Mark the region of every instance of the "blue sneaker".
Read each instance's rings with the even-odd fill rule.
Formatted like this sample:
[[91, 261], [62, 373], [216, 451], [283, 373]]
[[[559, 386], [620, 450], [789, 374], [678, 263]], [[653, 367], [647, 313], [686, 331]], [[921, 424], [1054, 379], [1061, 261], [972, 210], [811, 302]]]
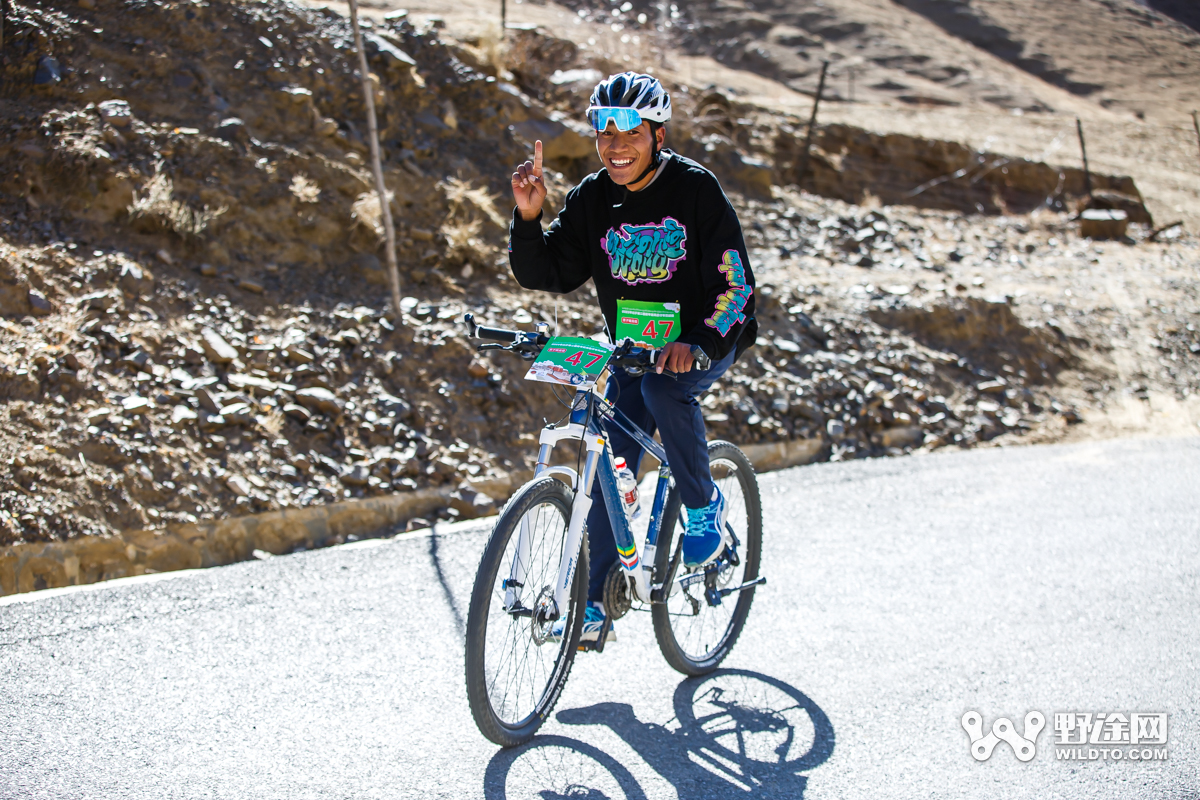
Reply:
[[686, 508], [687, 523], [682, 546], [683, 565], [688, 568], [694, 568], [706, 565], [715, 559], [722, 553], [727, 542], [725, 524], [728, 511], [725, 498], [715, 486], [712, 500], [706, 508], [696, 509]]
[[[585, 611], [580, 643], [594, 643], [598, 641], [600, 632], [606, 619], [606, 616], [600, 603], [589, 602]], [[565, 627], [565, 620], [559, 620], [554, 623], [546, 640], [557, 643], [561, 641]], [[606, 646], [616, 641], [615, 626], [610, 625], [609, 632], [605, 642]]]

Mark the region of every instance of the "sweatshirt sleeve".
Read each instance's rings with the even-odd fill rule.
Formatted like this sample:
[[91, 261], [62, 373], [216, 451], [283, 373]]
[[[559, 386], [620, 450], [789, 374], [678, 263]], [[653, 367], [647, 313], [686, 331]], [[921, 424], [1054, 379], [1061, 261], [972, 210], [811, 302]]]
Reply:
[[700, 346], [713, 361], [723, 358], [734, 348], [748, 320], [752, 319], [754, 310], [754, 282], [740, 223], [734, 210], [714, 179], [698, 193], [697, 201], [701, 255], [700, 272], [706, 298], [701, 321], [678, 339], [682, 342]]
[[509, 256], [510, 268], [519, 285], [527, 289], [564, 294], [576, 290], [591, 277], [587, 256], [576, 220], [582, 220], [577, 186], [569, 194], [562, 210], [544, 233], [541, 227], [541, 216], [532, 221], [524, 221], [515, 207], [510, 225]]

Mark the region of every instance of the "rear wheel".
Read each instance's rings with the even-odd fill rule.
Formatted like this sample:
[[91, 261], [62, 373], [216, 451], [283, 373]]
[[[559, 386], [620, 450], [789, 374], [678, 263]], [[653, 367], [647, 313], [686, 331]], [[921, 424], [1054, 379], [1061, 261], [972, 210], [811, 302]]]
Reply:
[[[519, 745], [531, 739], [553, 708], [565, 684], [579, 643], [586, 599], [588, 569], [586, 536], [582, 537], [567, 607], [554, 613], [552, 597], [567, 538], [572, 500], [571, 491], [557, 479], [546, 477], [529, 482], [509, 502], [499, 517], [481, 559], [471, 599], [466, 632], [466, 685], [471, 712], [483, 736], [504, 747]], [[519, 559], [524, 569], [522, 586], [510, 586], [514, 563]], [[528, 529], [528, 549], [519, 547], [522, 526]]]
[[[736, 542], [731, 554], [729, 550], [707, 567], [688, 572], [681, 564], [683, 517], [676, 491], [672, 492], [655, 558], [655, 579], [673, 582], [667, 602], [651, 605], [653, 625], [662, 654], [672, 667], [687, 675], [703, 675], [715, 669], [730, 652], [746, 621], [753, 598], [754, 587], [721, 595], [722, 590], [739, 586], [758, 577], [761, 548], [761, 504], [755, 473], [747, 457], [732, 443], [717, 441], [709, 444], [708, 449], [712, 478], [726, 499], [728, 506], [727, 527]], [[686, 585], [680, 585], [679, 578], [687, 580]]]

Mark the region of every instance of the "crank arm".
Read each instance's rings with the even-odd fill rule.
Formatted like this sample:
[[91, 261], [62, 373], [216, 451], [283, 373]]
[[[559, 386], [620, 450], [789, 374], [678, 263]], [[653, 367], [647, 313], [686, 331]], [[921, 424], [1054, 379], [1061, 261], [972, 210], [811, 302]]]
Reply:
[[[705, 582], [708, 571], [702, 571], [682, 575], [669, 584], [654, 584], [652, 588], [651, 603], [664, 603], [678, 589], [685, 589], [689, 586]], [[738, 587], [729, 591], [735, 591], [744, 587]]]
[[719, 596], [724, 597], [735, 592], [739, 592], [746, 589], [762, 584], [766, 583], [766, 576], [759, 576], [759, 577], [735, 587], [730, 587], [718, 590]]

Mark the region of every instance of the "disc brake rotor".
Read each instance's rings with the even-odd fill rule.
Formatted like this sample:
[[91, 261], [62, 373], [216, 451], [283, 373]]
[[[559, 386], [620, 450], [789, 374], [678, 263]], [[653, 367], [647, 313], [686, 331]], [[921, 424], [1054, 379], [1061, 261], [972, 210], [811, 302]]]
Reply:
[[547, 640], [554, 624], [557, 620], [558, 615], [551, 587], [545, 587], [540, 592], [535, 602], [531, 619], [530, 631], [532, 639], [537, 646], [543, 645]]

